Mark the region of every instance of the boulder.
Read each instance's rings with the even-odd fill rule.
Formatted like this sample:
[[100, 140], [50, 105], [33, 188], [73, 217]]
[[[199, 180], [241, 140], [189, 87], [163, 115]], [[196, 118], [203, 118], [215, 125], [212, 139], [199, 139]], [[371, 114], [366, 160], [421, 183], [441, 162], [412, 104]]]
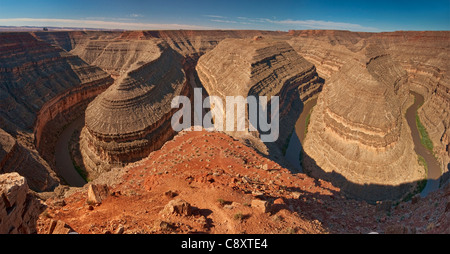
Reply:
[[269, 203], [267, 201], [256, 199], [255, 199], [251, 201], [251, 207], [255, 208], [260, 211], [264, 213], [270, 212], [269, 211]]
[[174, 199], [176, 200], [171, 200], [164, 208], [161, 212], [163, 214], [176, 214], [181, 215], [188, 216], [192, 214], [192, 209], [191, 205], [187, 202], [181, 199]]
[[0, 174], [0, 234], [21, 234], [36, 233], [36, 222], [43, 207], [38, 199], [29, 192], [28, 186], [25, 178], [14, 172], [15, 173]]
[[101, 204], [103, 199], [104, 199], [109, 196], [109, 189], [107, 185], [103, 184], [92, 184], [88, 186], [87, 198], [86, 202], [91, 205], [96, 204]]
[[75, 232], [70, 226], [63, 221], [59, 220], [52, 220], [48, 233], [51, 234], [67, 234]]

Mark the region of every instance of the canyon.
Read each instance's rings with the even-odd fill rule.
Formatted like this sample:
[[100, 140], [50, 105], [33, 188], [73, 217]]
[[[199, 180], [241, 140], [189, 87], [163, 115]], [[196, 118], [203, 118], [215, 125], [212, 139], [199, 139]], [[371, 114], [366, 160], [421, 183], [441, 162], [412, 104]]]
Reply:
[[[450, 83], [448, 78], [450, 45], [450, 32], [411, 32], [367, 33], [322, 30], [278, 31], [176, 30], [169, 31], [93, 31], [0, 33], [0, 174], [16, 172], [25, 178], [33, 196], [48, 206], [45, 213], [33, 209], [38, 233], [54, 232], [53, 227], [61, 224], [81, 233], [103, 233], [118, 230], [119, 224], [129, 233], [189, 233], [196, 232], [219, 233], [283, 233], [288, 225], [295, 233], [356, 232], [446, 232], [448, 228], [448, 199]], [[192, 99], [196, 87], [203, 88], [204, 96], [280, 96], [280, 132], [276, 143], [260, 141], [261, 130], [240, 132], [173, 131], [169, 123], [175, 111], [170, 105], [173, 98], [182, 95]], [[423, 96], [424, 102], [416, 112], [433, 145], [432, 152], [440, 171], [439, 189], [420, 199], [414, 191], [427, 174], [414, 149], [415, 145], [405, 114], [414, 101], [411, 91]], [[164, 205], [177, 196], [195, 208], [190, 216], [161, 215]], [[93, 184], [107, 184], [110, 195], [95, 206], [86, 204], [86, 188]], [[87, 175], [90, 182], [67, 186], [74, 179], [62, 171], [75, 172], [75, 168]], [[77, 148], [76, 154], [61, 159], [61, 149]], [[423, 220], [419, 214], [433, 205], [427, 221]], [[245, 219], [234, 220], [233, 215], [240, 211]], [[407, 220], [401, 219], [409, 208]], [[306, 134], [298, 133], [298, 124]], [[124, 225], [131, 218], [136, 223]], [[315, 105], [304, 107], [313, 100]], [[306, 107], [309, 115], [302, 114]], [[166, 195], [169, 190], [176, 195]], [[116, 211], [114, 207], [125, 207]]]

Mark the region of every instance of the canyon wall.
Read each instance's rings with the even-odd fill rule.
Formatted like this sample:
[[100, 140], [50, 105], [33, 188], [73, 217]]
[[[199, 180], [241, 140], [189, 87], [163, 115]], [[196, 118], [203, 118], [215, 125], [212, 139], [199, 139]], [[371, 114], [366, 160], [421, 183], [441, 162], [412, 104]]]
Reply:
[[22, 142], [18, 142], [9, 134], [1, 129], [0, 130], [0, 174], [16, 172], [28, 179], [27, 183], [30, 188], [37, 191], [51, 190], [59, 184], [59, 179], [48, 163], [43, 159], [35, 149], [26, 147]]
[[309, 30], [302, 31], [289, 31], [292, 38], [288, 41], [302, 56], [315, 65], [320, 76], [326, 80], [339, 71], [344, 64], [352, 61], [353, 53], [357, 52], [370, 43], [377, 45], [390, 55], [393, 61], [407, 71], [408, 81], [408, 88], [421, 94], [425, 97], [425, 102], [419, 110], [420, 120], [425, 126], [434, 145], [434, 153], [439, 159], [442, 164], [442, 171], [448, 171], [450, 163], [449, 136], [450, 85], [449, 78], [450, 32], [444, 31], [402, 32], [404, 31], [380, 33], [362, 33], [345, 31]]
[[110, 76], [99, 68], [89, 65], [78, 57], [66, 52], [62, 48], [37, 39], [29, 33], [0, 33], [0, 128], [16, 139], [18, 144], [0, 169], [4, 172], [18, 171], [28, 179], [31, 188], [35, 190], [50, 190], [58, 184], [59, 180], [54, 173], [53, 156], [58, 133], [63, 129], [65, 125], [77, 117], [82, 115], [87, 102], [112, 83]]
[[[279, 109], [280, 124], [279, 137], [276, 141], [279, 147], [283, 146], [294, 126], [301, 109], [301, 102], [320, 91], [322, 84], [313, 65], [300, 56], [289, 44], [282, 40], [276, 40], [272, 38], [258, 37], [254, 39], [226, 39], [222, 41], [212, 50], [200, 57], [196, 68], [201, 82], [210, 96], [217, 96], [222, 99], [225, 111], [226, 105], [226, 96], [241, 96], [245, 99], [249, 96], [268, 96], [268, 112], [270, 112], [270, 96], [279, 96]], [[225, 130], [226, 120], [223, 120], [224, 130], [233, 136], [253, 136], [258, 137], [261, 131], [258, 126], [258, 132], [238, 131]], [[247, 131], [249, 127], [248, 110], [246, 110], [245, 120]]]
[[[116, 55], [116, 59], [123, 59], [125, 63], [116, 66], [124, 69], [126, 73], [119, 76], [111, 87], [101, 94], [90, 104], [86, 110], [85, 126], [82, 131], [80, 143], [84, 164], [92, 179], [104, 172], [116, 166], [122, 166], [130, 162], [139, 160], [160, 147], [175, 134], [170, 125], [171, 116], [178, 109], [172, 109], [170, 105], [173, 97], [180, 95], [188, 95], [189, 89], [182, 63], [182, 57], [173, 50], [163, 41], [154, 39], [145, 41], [131, 42], [119, 45], [131, 47], [120, 50], [126, 55]], [[94, 62], [102, 63], [109, 57], [98, 56]], [[111, 70], [115, 68], [114, 64], [106, 67]], [[106, 62], [105, 65], [112, 63]]]
[[316, 177], [330, 181], [337, 185], [349, 196], [373, 202], [380, 200], [390, 199], [395, 200], [400, 198], [409, 190], [415, 187], [416, 182], [425, 177], [425, 169], [419, 165], [417, 156], [414, 151], [414, 147], [409, 128], [404, 115], [408, 106], [409, 90], [407, 83], [407, 73], [393, 61], [389, 54], [374, 44], [370, 44], [359, 52], [352, 54], [353, 61], [346, 62], [337, 73], [328, 79], [313, 111], [311, 117], [308, 132], [304, 142], [304, 167], [305, 171]]
[[418, 110], [420, 119], [426, 128], [434, 146], [433, 152], [439, 159], [442, 164], [443, 170], [447, 172], [450, 168], [450, 115], [450, 31], [428, 31], [426, 32], [406, 32], [384, 33], [376, 34], [370, 38], [370, 41], [376, 43], [382, 47], [391, 55], [395, 62], [399, 64], [407, 71], [410, 87], [410, 89], [421, 94], [425, 97], [425, 101], [422, 107]]

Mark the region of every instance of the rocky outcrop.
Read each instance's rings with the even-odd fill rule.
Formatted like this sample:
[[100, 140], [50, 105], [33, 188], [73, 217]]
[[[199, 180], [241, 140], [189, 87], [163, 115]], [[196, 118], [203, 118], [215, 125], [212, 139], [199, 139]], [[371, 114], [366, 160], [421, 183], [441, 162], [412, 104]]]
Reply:
[[[145, 41], [146, 47], [140, 52], [130, 50], [131, 54], [136, 53], [141, 58], [131, 58], [138, 62], [130, 63], [126, 74], [116, 79], [114, 84], [92, 102], [86, 110], [86, 124], [82, 131], [81, 138], [81, 150], [85, 167], [93, 178], [115, 166], [122, 166], [127, 163], [142, 159], [152, 151], [159, 148], [175, 134], [170, 125], [170, 119], [176, 109], [172, 109], [170, 105], [173, 97], [179, 95], [187, 95], [189, 91], [183, 69], [181, 57], [163, 41]], [[141, 43], [131, 44], [129, 45], [142, 45]]]
[[17, 172], [28, 179], [28, 186], [33, 190], [38, 191], [51, 190], [59, 184], [59, 180], [56, 174], [51, 169], [47, 162], [40, 157], [37, 151], [28, 148], [23, 145], [6, 132], [0, 129], [0, 174], [12, 172]]
[[10, 135], [4, 131], [5, 130], [0, 129], [0, 169], [3, 169], [3, 167], [6, 163], [7, 160], [12, 156], [12, 152], [16, 149], [17, 143], [15, 139]]
[[39, 200], [28, 191], [28, 186], [25, 178], [16, 173], [9, 173], [7, 174], [0, 174], [0, 234], [25, 234], [36, 233], [36, 222], [42, 210], [42, 206]]
[[373, 45], [370, 45], [359, 53], [351, 56], [355, 59], [345, 64], [339, 71], [329, 79], [318, 99], [317, 104], [312, 113], [307, 136], [304, 142], [305, 159], [303, 164], [306, 171], [316, 177], [329, 180], [337, 185], [350, 196], [371, 201], [400, 198], [420, 180], [425, 176], [424, 168], [419, 165], [409, 129], [404, 116], [407, 106], [408, 92], [406, 72], [400, 67], [381, 49]]
[[[225, 96], [241, 96], [245, 98], [249, 96], [268, 96], [268, 105], [272, 96], [279, 96], [280, 106], [279, 114], [280, 118], [280, 136], [276, 142], [282, 147], [287, 137], [292, 130], [301, 108], [301, 100], [305, 100], [320, 91], [322, 84], [313, 65], [300, 56], [287, 42], [262, 37], [257, 40], [247, 39], [226, 39], [222, 41], [212, 50], [201, 57], [196, 68], [201, 82], [210, 96], [219, 96], [223, 102], [223, 110], [227, 109]], [[245, 135], [245, 133], [225, 129], [226, 117], [223, 122], [225, 131], [236, 136]], [[248, 128], [248, 110], [246, 110], [246, 128]], [[258, 132], [251, 135], [259, 136]], [[295, 112], [292, 117], [291, 112]]]
[[[109, 172], [101, 175], [101, 179], [107, 175], [116, 183], [108, 183], [114, 196], [107, 197], [101, 205], [90, 207], [86, 204], [87, 192], [83, 190], [65, 194], [65, 206], [56, 205], [48, 198], [46, 202], [48, 206], [46, 216], [40, 216], [38, 223], [38, 233], [47, 234], [56, 221], [64, 221], [80, 234], [101, 234], [122, 231], [126, 234], [141, 233], [199, 233], [222, 234], [239, 233], [258, 234], [293, 233], [349, 233], [366, 234], [371, 232], [386, 233], [450, 233], [450, 185], [414, 202], [402, 202], [393, 206], [393, 202], [383, 202], [377, 205], [371, 205], [366, 202], [344, 198], [340, 190], [329, 182], [312, 178], [302, 173], [292, 174], [286, 169], [224, 133], [201, 131], [180, 132], [180, 133], [158, 150], [151, 153], [149, 157], [120, 169], [115, 173]], [[187, 203], [191, 204], [191, 216], [164, 213], [164, 207], [170, 203], [181, 204], [179, 211], [187, 211]], [[170, 201], [180, 199], [187, 202]], [[93, 182], [98, 183], [99, 177]], [[393, 226], [398, 229], [393, 231]]]

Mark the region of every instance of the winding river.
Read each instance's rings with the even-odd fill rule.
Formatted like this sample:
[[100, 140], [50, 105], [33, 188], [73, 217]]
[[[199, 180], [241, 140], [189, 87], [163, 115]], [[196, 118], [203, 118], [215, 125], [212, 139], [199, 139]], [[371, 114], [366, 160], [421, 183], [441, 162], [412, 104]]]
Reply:
[[[415, 98], [414, 104], [407, 109], [406, 116], [407, 122], [411, 130], [414, 145], [414, 149], [416, 153], [424, 158], [427, 164], [428, 170], [428, 180], [426, 185], [420, 194], [423, 198], [431, 192], [439, 188], [439, 178], [441, 175], [441, 169], [438, 162], [431, 152], [424, 147], [420, 140], [420, 135], [416, 123], [415, 117], [418, 107], [423, 104], [424, 100], [423, 96], [412, 91], [410, 92]], [[302, 143], [305, 137], [306, 119], [311, 110], [317, 104], [317, 97], [309, 100], [304, 104], [302, 112], [296, 123], [295, 130], [291, 136], [288, 147], [286, 151], [285, 158], [297, 169], [301, 171], [300, 152], [302, 149]]]
[[83, 116], [78, 118], [67, 126], [60, 135], [55, 148], [55, 162], [56, 166], [57, 174], [65, 180], [68, 185], [76, 187], [80, 187], [87, 183], [85, 181], [78, 173], [73, 165], [69, 149], [69, 142], [73, 133], [77, 129], [81, 129], [84, 125], [84, 113]]
[[420, 135], [417, 127], [415, 118], [418, 107], [423, 104], [424, 100], [423, 96], [417, 93], [410, 91], [413, 96], [414, 94], [415, 101], [413, 105], [409, 107], [406, 113], [406, 117], [408, 124], [410, 128], [414, 144], [414, 149], [416, 153], [424, 158], [427, 164], [428, 170], [428, 179], [427, 183], [425, 187], [421, 192], [421, 196], [424, 197], [431, 192], [439, 188], [439, 178], [441, 175], [441, 170], [438, 162], [431, 152], [421, 143], [420, 139]]
[[302, 143], [305, 137], [306, 119], [309, 114], [314, 106], [316, 105], [317, 101], [317, 96], [308, 100], [303, 104], [303, 108], [301, 113], [296, 123], [295, 128], [291, 136], [286, 152], [285, 157], [290, 164], [297, 170], [302, 171], [299, 155], [302, 148], [301, 142]]

